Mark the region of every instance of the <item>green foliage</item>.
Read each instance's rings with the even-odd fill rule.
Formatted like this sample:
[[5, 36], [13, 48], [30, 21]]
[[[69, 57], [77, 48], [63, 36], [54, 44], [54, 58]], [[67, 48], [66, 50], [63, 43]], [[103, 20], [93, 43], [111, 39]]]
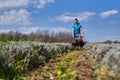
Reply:
[[61, 74], [63, 75], [57, 77], [57, 80], [76, 80], [77, 75], [76, 71], [68, 70], [67, 70], [63, 73], [65, 74]]
[[76, 80], [77, 75], [77, 71], [74, 71], [68, 68], [70, 67], [68, 66], [72, 65], [71, 62], [74, 61], [70, 58], [65, 58], [64, 60], [60, 62], [61, 63], [57, 65], [57, 73], [56, 71], [57, 76], [57, 80]]
[[[22, 76], [23, 76], [29, 71], [39, 66], [40, 65], [45, 65], [47, 61], [48, 63], [50, 59], [54, 59], [55, 57], [63, 52], [64, 53], [66, 51], [64, 47], [66, 46], [59, 46], [57, 50], [55, 43], [54, 45], [49, 47], [44, 44], [45, 45], [39, 45], [39, 43], [35, 42], [23, 42], [22, 40], [18, 42], [12, 42], [8, 41], [4, 42], [0, 42], [0, 79], [11, 80], [22, 80]], [[55, 44], [55, 48], [54, 46]], [[59, 50], [60, 48], [60, 52]]]

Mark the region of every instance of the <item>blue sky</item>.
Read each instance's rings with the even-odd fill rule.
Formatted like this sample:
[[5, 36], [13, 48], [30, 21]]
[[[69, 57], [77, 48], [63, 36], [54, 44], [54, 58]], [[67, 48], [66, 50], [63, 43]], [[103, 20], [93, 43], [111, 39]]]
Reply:
[[23, 33], [26, 33], [35, 32], [42, 29], [42, 30], [57, 31], [55, 32], [61, 31], [65, 31], [70, 32], [72, 28], [72, 25], [74, 21], [74, 18], [78, 18], [80, 23], [81, 23], [85, 32], [85, 39], [92, 42], [95, 41], [104, 41], [109, 39], [110, 40], [120, 40], [120, 4], [119, 6], [120, 0], [0, 0], [0, 33], [4, 32], [13, 31], [17, 31], [17, 30]]

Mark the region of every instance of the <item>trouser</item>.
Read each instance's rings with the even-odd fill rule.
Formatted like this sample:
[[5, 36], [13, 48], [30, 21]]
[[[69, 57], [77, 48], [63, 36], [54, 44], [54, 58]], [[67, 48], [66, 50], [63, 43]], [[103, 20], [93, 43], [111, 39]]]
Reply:
[[82, 40], [82, 37], [80, 33], [76, 33], [78, 34], [74, 33], [73, 43], [76, 43], [80, 41], [78, 40]]

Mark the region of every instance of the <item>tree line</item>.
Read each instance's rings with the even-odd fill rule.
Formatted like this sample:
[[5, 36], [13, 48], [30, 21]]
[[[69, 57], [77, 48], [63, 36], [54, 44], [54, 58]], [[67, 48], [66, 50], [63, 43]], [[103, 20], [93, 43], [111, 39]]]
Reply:
[[53, 32], [55, 31], [50, 32], [47, 30], [40, 30], [36, 32], [32, 32], [28, 34], [20, 33], [22, 32], [16, 31], [17, 32], [10, 31], [6, 33], [1, 33], [0, 36], [0, 41], [21, 41], [19, 40], [28, 41], [33, 41], [48, 42], [72, 42], [72, 39], [71, 32], [61, 32], [63, 31], [57, 32]]

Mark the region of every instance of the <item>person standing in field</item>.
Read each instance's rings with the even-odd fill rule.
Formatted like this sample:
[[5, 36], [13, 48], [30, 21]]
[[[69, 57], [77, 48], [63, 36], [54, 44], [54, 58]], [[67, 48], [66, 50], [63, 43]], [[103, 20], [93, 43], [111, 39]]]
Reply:
[[74, 40], [74, 44], [76, 40], [75, 40], [78, 35], [84, 43], [84, 39], [83, 41], [84, 37], [84, 32], [82, 28], [82, 26], [79, 22], [77, 18], [74, 19], [74, 24], [72, 26], [72, 36]]

